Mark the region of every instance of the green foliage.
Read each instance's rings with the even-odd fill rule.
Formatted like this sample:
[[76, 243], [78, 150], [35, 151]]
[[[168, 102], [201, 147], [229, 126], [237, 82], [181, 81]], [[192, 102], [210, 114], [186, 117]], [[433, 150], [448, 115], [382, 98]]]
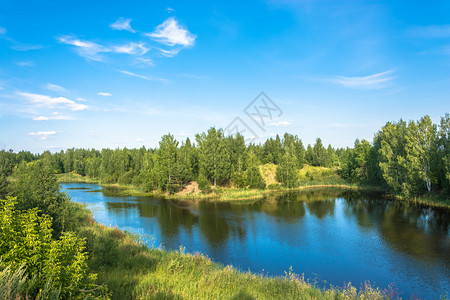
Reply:
[[[320, 138], [305, 150], [302, 141], [295, 135], [285, 133], [282, 137], [278, 136], [266, 140], [263, 145], [251, 144], [246, 147], [243, 136], [239, 135], [226, 137], [221, 129], [211, 128], [206, 132], [196, 135], [196, 144], [191, 143], [190, 138], [181, 144], [170, 134], [163, 136], [158, 149], [106, 149], [100, 150], [72, 149], [62, 152], [52, 154], [48, 151], [36, 156], [28, 152], [0, 151], [0, 195], [7, 195], [14, 187], [8, 187], [13, 169], [22, 162], [30, 162], [38, 159], [41, 165], [53, 173], [72, 172], [94, 178], [102, 183], [132, 185], [144, 192], [157, 191], [175, 193], [188, 182], [203, 177], [216, 187], [234, 186], [242, 189], [248, 185], [259, 186], [256, 182], [260, 181], [257, 170], [247, 160], [251, 151], [259, 163], [278, 167], [277, 176], [268, 175], [265, 169], [260, 172], [267, 184], [273, 183], [276, 177], [285, 186], [296, 187], [297, 183], [294, 173], [288, 170], [301, 169], [304, 164], [320, 167], [337, 168], [341, 177], [349, 182], [361, 185], [371, 184], [388, 188], [397, 194], [409, 197], [414, 197], [428, 193], [450, 192], [450, 150], [449, 137], [450, 119], [448, 113], [441, 120], [440, 124], [433, 124], [427, 115], [418, 121], [404, 122], [388, 122], [375, 136], [373, 142], [356, 140], [353, 148], [334, 148], [329, 145], [326, 149]], [[312, 172], [306, 180], [302, 177], [302, 185], [306, 182], [319, 182]], [[59, 225], [59, 220], [53, 215], [56, 229]], [[247, 183], [247, 176], [253, 182]]]
[[197, 134], [196, 138], [199, 148], [200, 168], [200, 172], [209, 180], [216, 186], [218, 182], [224, 181], [225, 179], [226, 161], [225, 163], [226, 153], [224, 136], [222, 130], [217, 130], [214, 128], [210, 128], [207, 133]]
[[257, 159], [255, 154], [250, 150], [248, 154], [247, 161], [248, 167], [246, 171], [246, 184], [249, 188], [254, 189], [263, 189], [267, 186], [260, 172], [259, 165], [259, 163]]
[[[85, 241], [77, 238], [73, 233], [63, 233], [57, 241], [52, 238], [51, 218], [46, 215], [39, 215], [37, 208], [21, 211], [15, 208], [17, 202], [15, 198], [9, 197], [5, 200], [0, 200], [0, 247], [0, 254], [2, 258], [2, 269], [7, 271], [9, 278], [21, 276], [24, 266], [28, 275], [34, 282], [25, 290], [31, 297], [37, 297], [42, 291], [60, 289], [60, 295], [64, 298], [83, 298], [87, 295], [85, 291], [94, 289], [95, 274], [89, 274], [86, 262]], [[18, 294], [24, 291], [19, 289]], [[21, 281], [14, 280], [20, 284]]]
[[449, 175], [447, 159], [449, 150], [448, 124], [448, 114], [442, 119], [439, 129], [427, 115], [418, 121], [411, 121], [407, 124], [401, 120], [397, 123], [388, 123], [384, 126], [379, 134], [380, 145], [379, 148], [379, 165], [383, 178], [391, 189], [396, 192], [408, 197], [416, 196], [434, 190], [446, 188], [446, 183], [444, 178]]
[[166, 251], [144, 246], [152, 242], [144, 237], [138, 236], [133, 237], [116, 229], [98, 225], [94, 225], [85, 228], [80, 234], [86, 238], [92, 245], [92, 249], [101, 249], [99, 244], [106, 243], [112, 247], [111, 251], [118, 259], [112, 264], [102, 265], [101, 261], [108, 261], [107, 257], [110, 253], [93, 250], [90, 259], [90, 263], [94, 269], [99, 271], [99, 279], [107, 285], [113, 293], [111, 298], [118, 299], [264, 299], [348, 299], [388, 299], [386, 291], [373, 288], [367, 284], [359, 290], [349, 284], [343, 289], [335, 289], [321, 290], [306, 282], [303, 277], [296, 274], [289, 270], [285, 276], [275, 277], [269, 277], [264, 275], [238, 271], [231, 266], [223, 266], [215, 263], [206, 257], [198, 253], [186, 254], [182, 248], [178, 251]]
[[52, 219], [53, 229], [53, 233], [55, 237], [59, 236], [63, 231], [75, 230], [86, 216], [86, 212], [78, 204], [72, 203], [66, 194], [60, 191], [60, 186], [50, 168], [41, 161], [37, 161], [29, 163], [23, 162], [16, 168], [13, 175], [14, 179], [12, 183], [13, 195], [18, 199], [16, 209], [24, 210], [37, 208], [40, 214], [49, 215]]
[[280, 165], [278, 165], [276, 172], [276, 178], [280, 183], [289, 188], [297, 187], [298, 183], [298, 175], [297, 160], [294, 153], [294, 147], [291, 143], [287, 148], [282, 158]]
[[198, 186], [200, 190], [206, 193], [210, 193], [212, 191], [210, 182], [209, 181], [204, 175], [200, 175], [198, 181]]
[[245, 188], [246, 186], [246, 176], [245, 172], [236, 172], [238, 173], [234, 173], [232, 180], [233, 183], [235, 187], [240, 188]]
[[281, 185], [278, 183], [273, 183], [269, 184], [267, 188], [270, 190], [279, 190], [281, 189]]

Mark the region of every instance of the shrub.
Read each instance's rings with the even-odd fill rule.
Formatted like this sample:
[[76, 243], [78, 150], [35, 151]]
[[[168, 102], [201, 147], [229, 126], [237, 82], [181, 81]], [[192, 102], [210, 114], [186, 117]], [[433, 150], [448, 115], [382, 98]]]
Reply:
[[[88, 273], [88, 267], [86, 262], [85, 241], [76, 237], [73, 233], [63, 233], [58, 240], [52, 239], [51, 217], [44, 215], [40, 216], [36, 208], [23, 211], [16, 210], [15, 206], [17, 202], [15, 198], [9, 197], [5, 200], [0, 200], [0, 248], [0, 254], [2, 261], [0, 269], [9, 281], [20, 283], [19, 279], [21, 270], [26, 267], [27, 276], [31, 280], [26, 288], [21, 290], [18, 286], [17, 294], [25, 293], [33, 298], [42, 296], [42, 291], [60, 290], [60, 298], [85, 298], [85, 290], [96, 290], [94, 283], [97, 275]], [[100, 293], [105, 289], [99, 289]]]
[[201, 175], [200, 174], [198, 181], [198, 183], [199, 189], [206, 193], [210, 193], [212, 191], [210, 182], [209, 181], [205, 176]]
[[270, 190], [280, 190], [281, 188], [281, 184], [277, 183], [273, 183], [269, 185], [268, 188]]

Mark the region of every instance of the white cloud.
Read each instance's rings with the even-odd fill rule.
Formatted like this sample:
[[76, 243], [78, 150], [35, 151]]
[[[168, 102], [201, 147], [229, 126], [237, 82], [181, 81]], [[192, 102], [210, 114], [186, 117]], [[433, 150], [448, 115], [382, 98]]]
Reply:
[[75, 46], [77, 47], [77, 51], [79, 55], [91, 60], [98, 61], [102, 61], [103, 57], [99, 53], [111, 52], [110, 49], [99, 44], [93, 42], [80, 40], [75, 38], [71, 36], [64, 36], [57, 38], [59, 42], [66, 44]]
[[130, 44], [124, 45], [114, 46], [111, 51], [118, 53], [122, 53], [134, 55], [136, 54], [138, 55], [142, 55], [148, 52], [150, 50], [144, 46], [144, 43], [137, 43], [131, 42]]
[[79, 111], [88, 109], [88, 106], [83, 104], [78, 103], [72, 100], [68, 99], [64, 97], [52, 97], [45, 95], [36, 94], [23, 92], [17, 92], [17, 94], [30, 101], [30, 102], [50, 107], [60, 107], [67, 108], [73, 111]]
[[33, 132], [29, 133], [30, 136], [34, 136], [41, 140], [45, 140], [49, 138], [50, 136], [55, 135], [58, 133], [55, 131], [44, 131], [42, 132]]
[[142, 57], [137, 57], [135, 60], [135, 64], [140, 64], [148, 66], [153, 66], [154, 64], [152, 60], [148, 58]]
[[45, 89], [57, 92], [64, 92], [67, 90], [61, 86], [55, 84], [49, 83], [44, 86]]
[[287, 121], [282, 121], [278, 122], [275, 122], [270, 124], [270, 126], [283, 127], [287, 127], [291, 125], [292, 125], [292, 123]]
[[152, 80], [152, 79], [146, 76], [137, 74], [129, 71], [123, 70], [120, 71], [120, 72], [127, 75], [140, 78], [147, 80]]
[[145, 140], [146, 139], [139, 138], [134, 141], [139, 142], [144, 142]]
[[33, 118], [33, 120], [38, 121], [58, 120], [75, 120], [75, 118], [71, 116], [62, 114], [58, 112], [53, 112], [51, 116], [50, 117], [42, 116], [37, 117]]
[[341, 86], [346, 88], [355, 89], [367, 90], [380, 89], [384, 88], [395, 78], [393, 77], [387, 76], [393, 72], [393, 70], [389, 70], [384, 72], [378, 73], [372, 75], [361, 77], [355, 77], [337, 76], [333, 78], [327, 80], [327, 81]]
[[130, 23], [133, 20], [131, 19], [127, 19], [120, 17], [114, 22], [115, 23], [110, 24], [110, 27], [115, 30], [124, 30], [129, 31], [133, 33], [135, 33], [135, 30], [132, 29]]
[[159, 42], [170, 46], [181, 45], [185, 47], [192, 46], [194, 43], [196, 36], [191, 33], [186, 29], [180, 26], [177, 21], [172, 17], [166, 20], [161, 24], [157, 26], [154, 32], [146, 34], [148, 36]]
[[78, 101], [86, 102], [87, 100], [81, 97], [76, 98], [77, 102]]
[[158, 50], [160, 51], [162, 55], [168, 57], [172, 57], [179, 53], [179, 51], [182, 49], [178, 48], [178, 49], [167, 50], [159, 48]]
[[165, 9], [167, 10], [166, 11], [169, 13], [171, 13], [175, 11], [175, 9], [169, 7]]
[[422, 26], [414, 27], [408, 30], [408, 34], [413, 37], [418, 38], [446, 38], [450, 37], [450, 25], [446, 24], [447, 25], [438, 25]]
[[76, 50], [79, 55], [88, 59], [96, 61], [104, 61], [104, 56], [101, 54], [108, 53], [114, 53], [134, 55], [140, 56], [146, 54], [149, 50], [145, 45], [145, 43], [141, 42], [137, 43], [133, 42], [121, 45], [116, 45], [104, 46], [97, 43], [82, 40], [75, 38], [71, 36], [63, 36], [58, 38], [57, 38], [59, 42], [77, 47]]
[[98, 92], [97, 95], [102, 96], [112, 96], [112, 94], [107, 92]]
[[41, 116], [33, 118], [33, 120], [38, 121], [45, 121], [49, 120], [49, 118], [44, 116]]
[[2, 35], [6, 34], [6, 29], [4, 27], [0, 27], [0, 35]]

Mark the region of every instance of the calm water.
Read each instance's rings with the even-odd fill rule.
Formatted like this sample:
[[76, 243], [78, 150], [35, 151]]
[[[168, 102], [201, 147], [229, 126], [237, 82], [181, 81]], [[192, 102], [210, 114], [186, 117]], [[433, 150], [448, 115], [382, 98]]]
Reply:
[[354, 192], [322, 191], [295, 193], [245, 204], [215, 203], [203, 201], [178, 201], [149, 198], [119, 197], [111, 190], [103, 190], [96, 184], [63, 184], [63, 189], [77, 202], [85, 203], [93, 213], [97, 222], [138, 233], [149, 234], [155, 238], [154, 245], [170, 249], [178, 249], [182, 244], [188, 253], [198, 251], [207, 255], [215, 261], [245, 270], [272, 275], [283, 275], [289, 268], [321, 286], [333, 285], [341, 286], [347, 281], [358, 287], [366, 280], [382, 288], [386, 288], [393, 282], [403, 298], [418, 296], [428, 299], [439, 298], [440, 294], [450, 294], [450, 212], [423, 208], [414, 205], [382, 200], [380, 196], [358, 194]]

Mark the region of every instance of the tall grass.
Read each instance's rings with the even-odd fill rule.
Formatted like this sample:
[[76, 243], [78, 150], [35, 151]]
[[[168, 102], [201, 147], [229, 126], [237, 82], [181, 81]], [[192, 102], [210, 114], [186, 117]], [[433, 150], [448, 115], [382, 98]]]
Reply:
[[86, 238], [88, 250], [90, 254], [89, 264], [91, 269], [98, 274], [99, 283], [106, 283], [112, 294], [112, 299], [384, 299], [388, 298], [389, 293], [366, 285], [359, 290], [349, 284], [342, 289], [332, 288], [324, 290], [311, 285], [302, 277], [288, 271], [285, 276], [277, 277], [269, 277], [265, 275], [239, 271], [231, 266], [223, 266], [213, 262], [207, 257], [199, 253], [185, 253], [183, 247], [178, 251], [169, 251], [146, 247], [147, 241], [114, 228], [106, 227], [92, 222], [79, 232], [80, 236]]

